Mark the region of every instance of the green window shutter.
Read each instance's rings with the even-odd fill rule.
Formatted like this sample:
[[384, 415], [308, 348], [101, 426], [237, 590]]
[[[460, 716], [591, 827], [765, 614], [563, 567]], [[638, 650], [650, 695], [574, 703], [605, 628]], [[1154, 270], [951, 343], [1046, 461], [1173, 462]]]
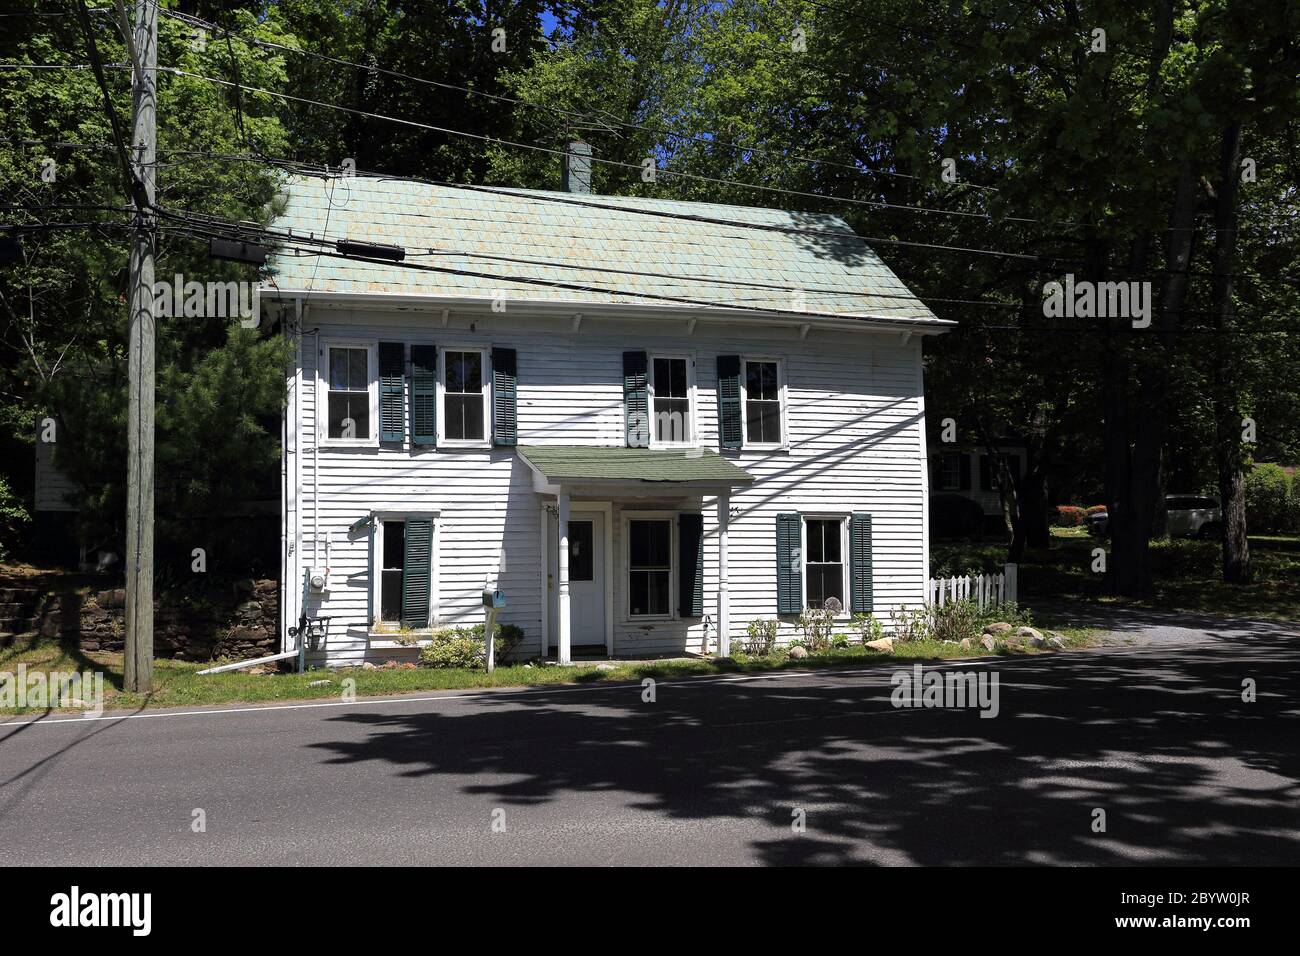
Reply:
[[379, 438], [381, 442], [402, 442], [405, 437], [405, 347], [403, 343], [382, 342], [378, 344], [380, 433]]
[[870, 513], [854, 512], [850, 520], [850, 611], [854, 613], [870, 613], [873, 609], [873, 590], [871, 529], [872, 517]]
[[720, 444], [723, 449], [741, 449], [743, 442], [740, 375], [741, 371], [740, 357], [735, 355], [718, 355], [717, 360], [717, 394]]
[[500, 446], [513, 446], [517, 444], [517, 354], [515, 349], [505, 348], [493, 348], [491, 353], [492, 369], [492, 426], [493, 444]]
[[680, 616], [684, 618], [697, 618], [703, 616], [703, 514], [681, 514], [678, 520], [679, 559], [678, 564], [679, 580], [678, 595]]
[[405, 543], [402, 586], [402, 622], [406, 627], [419, 628], [427, 627], [429, 623], [429, 612], [431, 577], [432, 537], [432, 521], [428, 519], [412, 519], [405, 522]]
[[648, 368], [647, 353], [643, 351], [625, 351], [623, 355], [624, 377], [624, 403], [626, 443], [628, 447], [649, 447], [650, 423], [648, 400]]
[[436, 410], [436, 382], [437, 368], [436, 347], [429, 345], [411, 345], [411, 394], [410, 399], [411, 441], [412, 445], [436, 446], [437, 415]]
[[776, 515], [777, 606], [777, 614], [799, 614], [802, 609], [801, 551], [802, 529], [802, 519], [798, 513], [784, 513]]

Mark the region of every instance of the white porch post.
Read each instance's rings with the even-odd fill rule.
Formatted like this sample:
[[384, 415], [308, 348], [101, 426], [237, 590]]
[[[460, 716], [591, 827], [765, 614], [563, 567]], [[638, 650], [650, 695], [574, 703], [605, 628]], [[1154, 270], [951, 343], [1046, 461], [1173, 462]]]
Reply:
[[717, 520], [718, 526], [718, 553], [719, 557], [718, 572], [718, 656], [728, 657], [730, 653], [729, 630], [728, 548], [729, 512], [729, 491], [720, 493], [717, 500], [718, 510]]
[[563, 665], [571, 663], [571, 635], [569, 573], [569, 529], [570, 497], [567, 489], [561, 488], [558, 494], [558, 559], [557, 564], [559, 581], [557, 610], [558, 636], [558, 662]]

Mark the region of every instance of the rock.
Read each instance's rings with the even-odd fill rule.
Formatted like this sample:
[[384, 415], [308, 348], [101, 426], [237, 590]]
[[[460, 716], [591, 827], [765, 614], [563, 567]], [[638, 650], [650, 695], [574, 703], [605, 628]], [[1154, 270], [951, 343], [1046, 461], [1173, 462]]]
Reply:
[[791, 647], [789, 651], [789, 658], [793, 660], [802, 660], [808, 658], [808, 651], [802, 646], [798, 646]]
[[374, 671], [379, 669], [377, 665], [370, 661], [366, 661], [361, 664], [361, 669], [367, 671]]
[[417, 664], [408, 661], [403, 663], [399, 665], [399, 669], [404, 669], [408, 670], [417, 668]]
[[1004, 634], [1012, 630], [1012, 624], [1005, 622], [995, 622], [985, 626], [984, 633], [995, 635]]
[[865, 643], [865, 647], [886, 653], [892, 653], [894, 648], [895, 639], [891, 637], [887, 637]]
[[530, 663], [525, 663], [523, 666], [524, 669], [533, 669], [533, 665]]
[[1065, 642], [1060, 636], [1051, 636], [1046, 639], [1047, 645], [1053, 649], [1059, 651], [1067, 649]]
[[989, 652], [991, 653], [995, 651], [997, 645], [995, 640], [991, 635], [986, 633], [982, 636], [981, 641], [982, 646]]
[[601, 663], [595, 666], [597, 670], [608, 671], [617, 669], [617, 665], [610, 663]]
[[1043, 639], [1042, 633], [1032, 627], [1022, 626], [1017, 630], [1016, 635], [1019, 637], [1032, 639]]
[[970, 651], [973, 647], [973, 640], [969, 636], [960, 640], [960, 648], [964, 651]]
[[1025, 648], [1023, 644], [1017, 640], [1013, 639], [1007, 639], [1000, 642], [1000, 646], [1007, 652], [1022, 652]]
[[328, 679], [318, 680], [309, 682], [307, 686], [310, 687], [315, 687], [328, 685], [332, 684], [332, 681]]

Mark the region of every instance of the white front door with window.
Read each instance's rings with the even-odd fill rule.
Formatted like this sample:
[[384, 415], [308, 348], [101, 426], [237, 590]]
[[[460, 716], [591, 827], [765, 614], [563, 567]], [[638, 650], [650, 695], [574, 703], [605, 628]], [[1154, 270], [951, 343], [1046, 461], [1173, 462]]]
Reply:
[[[585, 512], [574, 510], [570, 512], [569, 531], [569, 568], [571, 623], [571, 646], [594, 645], [606, 646], [605, 518], [602, 512]], [[548, 519], [549, 645], [553, 649], [558, 645], [558, 595], [559, 579], [557, 565], [556, 542], [558, 538], [558, 518], [551, 514]]]

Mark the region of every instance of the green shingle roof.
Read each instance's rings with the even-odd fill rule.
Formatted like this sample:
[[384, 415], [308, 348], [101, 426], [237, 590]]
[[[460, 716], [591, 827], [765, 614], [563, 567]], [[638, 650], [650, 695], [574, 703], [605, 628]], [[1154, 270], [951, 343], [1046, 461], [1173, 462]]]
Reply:
[[[670, 300], [686, 299], [712, 306], [754, 308], [937, 323], [933, 314], [840, 218], [822, 214], [645, 198], [519, 190], [479, 191], [456, 187], [365, 177], [332, 179], [292, 176], [285, 179], [286, 211], [272, 227], [320, 237], [402, 245], [409, 262], [456, 272], [441, 272], [326, 257], [272, 256], [273, 290], [488, 298], [502, 290], [512, 302], [661, 305], [677, 311], [699, 307]], [[804, 230], [794, 233], [699, 221], [699, 217]], [[803, 290], [801, 304], [789, 289]]]
[[549, 482], [560, 484], [589, 482], [628, 481], [657, 482], [700, 482], [731, 486], [751, 483], [752, 476], [714, 451], [706, 449], [658, 449], [557, 445], [518, 446], [518, 451], [532, 467], [543, 474]]

